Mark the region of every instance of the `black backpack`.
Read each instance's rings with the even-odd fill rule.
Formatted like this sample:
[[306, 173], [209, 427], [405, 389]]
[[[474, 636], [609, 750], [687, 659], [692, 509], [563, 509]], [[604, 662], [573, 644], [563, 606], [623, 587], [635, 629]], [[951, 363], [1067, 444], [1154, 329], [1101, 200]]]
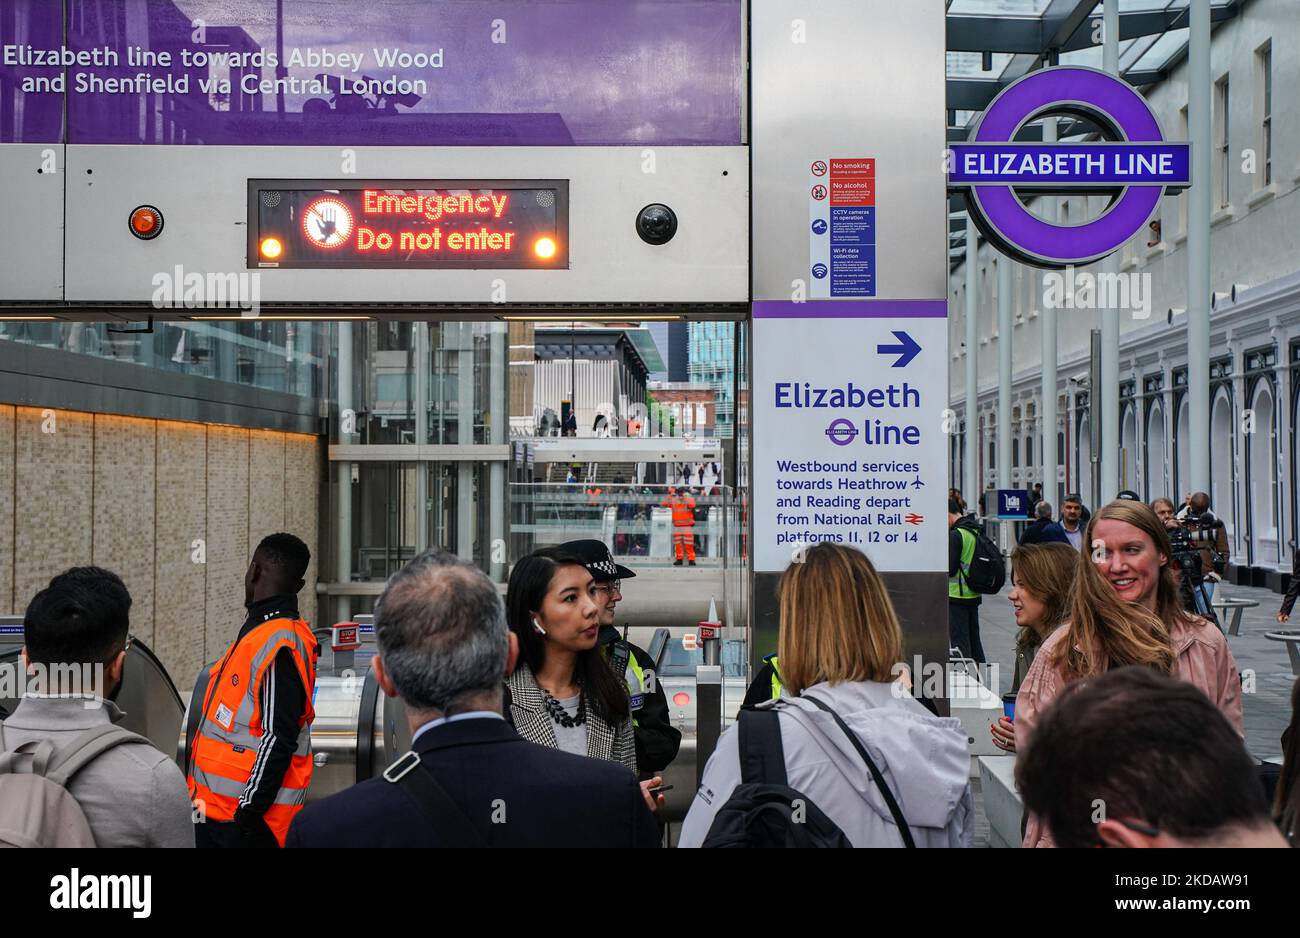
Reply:
[[958, 523], [960, 527], [974, 535], [975, 539], [975, 549], [966, 572], [959, 568], [958, 575], [970, 590], [980, 594], [997, 594], [1003, 587], [1006, 577], [1005, 565], [1000, 550], [997, 545], [976, 526]]
[[[701, 846], [705, 848], [852, 848], [851, 843], [841, 829], [808, 798], [788, 785], [778, 712], [771, 705], [760, 708], [744, 707], [738, 715], [739, 753], [742, 781], [718, 811]], [[915, 847], [910, 831], [898, 805], [875, 764], [855, 734], [828, 705], [812, 697], [806, 698], [831, 715], [866, 763], [894, 818], [906, 847]]]

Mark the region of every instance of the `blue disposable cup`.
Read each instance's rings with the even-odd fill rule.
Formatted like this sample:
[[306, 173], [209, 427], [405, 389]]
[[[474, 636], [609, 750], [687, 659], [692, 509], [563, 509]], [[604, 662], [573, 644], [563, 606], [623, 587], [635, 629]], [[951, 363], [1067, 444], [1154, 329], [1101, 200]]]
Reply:
[[1002, 698], [1004, 714], [1008, 719], [1014, 721], [1015, 713], [1016, 694], [1004, 694]]

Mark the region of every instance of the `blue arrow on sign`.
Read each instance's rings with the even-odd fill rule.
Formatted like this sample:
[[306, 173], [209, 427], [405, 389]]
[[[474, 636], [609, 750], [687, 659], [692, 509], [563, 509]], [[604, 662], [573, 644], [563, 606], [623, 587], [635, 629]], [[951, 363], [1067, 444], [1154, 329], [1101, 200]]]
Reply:
[[908, 365], [923, 349], [904, 331], [893, 330], [892, 334], [900, 340], [900, 344], [894, 345], [879, 344], [876, 349], [879, 354], [890, 355], [896, 354], [900, 356], [891, 366], [896, 368]]

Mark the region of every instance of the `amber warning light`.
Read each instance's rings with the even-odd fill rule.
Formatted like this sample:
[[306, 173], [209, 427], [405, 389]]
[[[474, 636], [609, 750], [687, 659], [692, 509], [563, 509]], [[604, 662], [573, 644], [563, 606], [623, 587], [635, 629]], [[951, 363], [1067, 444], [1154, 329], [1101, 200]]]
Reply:
[[163, 218], [161, 213], [156, 207], [146, 205], [135, 208], [129, 215], [129, 227], [133, 235], [142, 240], [149, 240], [155, 238], [161, 232], [163, 225]]

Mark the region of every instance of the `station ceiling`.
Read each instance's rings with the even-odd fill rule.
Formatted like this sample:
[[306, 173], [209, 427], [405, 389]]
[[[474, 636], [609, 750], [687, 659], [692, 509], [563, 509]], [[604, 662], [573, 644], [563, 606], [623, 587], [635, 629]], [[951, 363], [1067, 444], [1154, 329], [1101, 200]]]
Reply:
[[[1050, 65], [1081, 65], [1102, 68], [1101, 23], [1103, 4], [1097, 0], [947, 0], [947, 97], [949, 142], [965, 140], [972, 122], [1003, 88], [1033, 70]], [[1188, 55], [1190, 0], [1119, 0], [1119, 69], [1123, 78], [1138, 88], [1165, 80]], [[950, 201], [950, 262], [955, 267], [961, 263], [965, 249], [965, 207], [959, 196]], [[1211, 29], [1236, 17], [1251, 0], [1211, 0]], [[1086, 129], [1068, 123], [1059, 130], [1062, 138], [1082, 133]], [[1022, 139], [1041, 137], [1041, 128], [1029, 127]]]

